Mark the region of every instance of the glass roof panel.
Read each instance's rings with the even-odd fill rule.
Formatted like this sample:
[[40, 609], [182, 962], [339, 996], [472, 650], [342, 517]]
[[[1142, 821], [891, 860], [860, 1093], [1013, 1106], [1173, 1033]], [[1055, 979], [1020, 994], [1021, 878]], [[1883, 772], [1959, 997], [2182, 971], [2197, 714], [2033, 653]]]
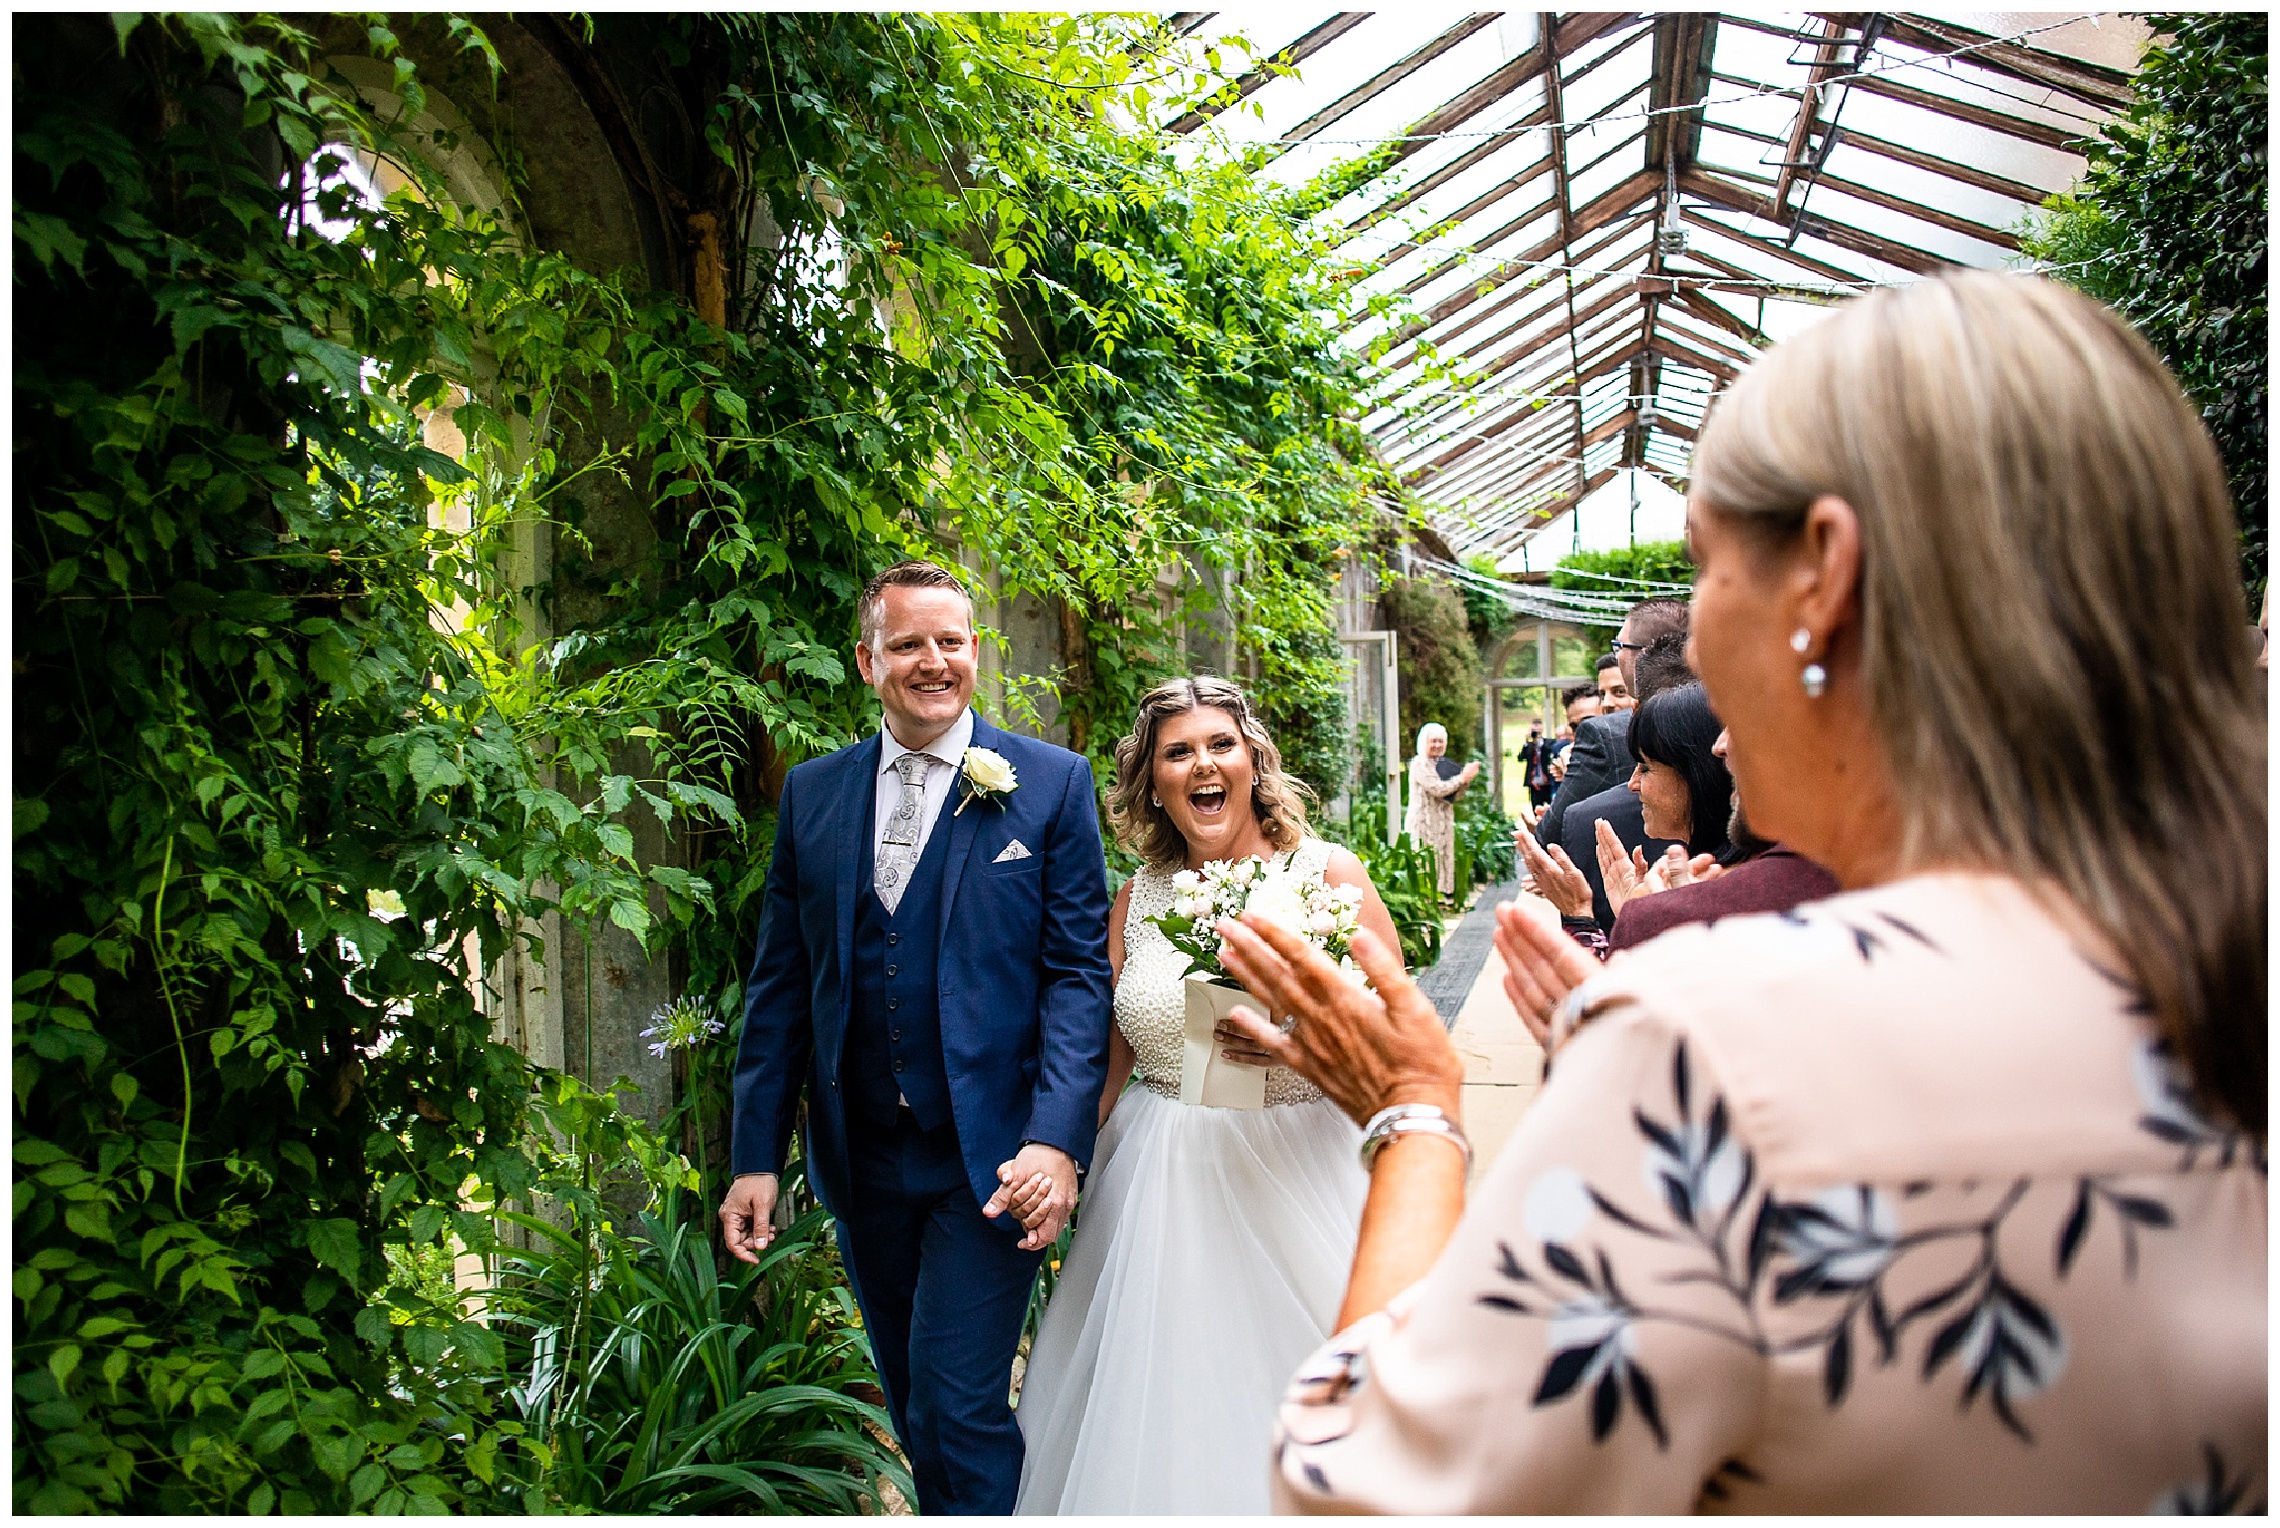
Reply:
[[[1186, 14], [1179, 52], [1194, 61], [1215, 42], [1241, 101], [1164, 125], [1186, 140], [1267, 146], [1263, 177], [1290, 186], [1381, 146], [1392, 161], [1318, 220], [1356, 271], [1347, 339], [1365, 364], [1366, 428], [1394, 470], [1432, 507], [1457, 550], [1513, 554], [1551, 518], [1632, 468], [1682, 484], [1693, 434], [1714, 398], [1756, 351], [1826, 317], [1829, 303], [1875, 283], [1913, 280], [1947, 262], [1991, 267], [2018, 263], [2015, 235], [2027, 208], [2073, 183], [2083, 163], [2068, 147], [2124, 102], [2146, 27], [2119, 13], [1476, 13], [1421, 11]], [[1271, 54], [1296, 60], [1293, 76], [1260, 67]], [[1240, 31], [1257, 45], [1250, 56], [1228, 43]]]

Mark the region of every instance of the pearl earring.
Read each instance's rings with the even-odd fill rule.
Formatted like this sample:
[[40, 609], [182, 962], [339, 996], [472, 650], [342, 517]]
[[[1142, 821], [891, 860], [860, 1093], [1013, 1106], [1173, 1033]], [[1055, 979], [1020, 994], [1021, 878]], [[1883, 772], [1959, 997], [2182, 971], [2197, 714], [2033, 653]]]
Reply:
[[1812, 637], [1809, 628], [1801, 626], [1793, 634], [1789, 641], [1793, 652], [1801, 656], [1806, 653], [1811, 644]]
[[1809, 699], [1818, 699], [1823, 695], [1826, 686], [1827, 674], [1823, 666], [1816, 662], [1805, 666], [1801, 674], [1801, 680], [1804, 691]]

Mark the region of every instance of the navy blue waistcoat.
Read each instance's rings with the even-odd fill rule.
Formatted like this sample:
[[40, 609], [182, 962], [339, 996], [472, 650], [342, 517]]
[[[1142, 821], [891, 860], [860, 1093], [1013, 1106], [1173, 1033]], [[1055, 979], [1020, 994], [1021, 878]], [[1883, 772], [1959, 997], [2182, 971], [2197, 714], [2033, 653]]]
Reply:
[[930, 1131], [952, 1121], [951, 1103], [941, 1040], [937, 972], [943, 881], [951, 832], [947, 804], [927, 840], [895, 912], [890, 915], [871, 888], [876, 868], [870, 833], [860, 856], [860, 884], [851, 955], [852, 1002], [841, 1067], [850, 1113], [875, 1123], [892, 1124], [900, 1098], [907, 1100], [919, 1124]]

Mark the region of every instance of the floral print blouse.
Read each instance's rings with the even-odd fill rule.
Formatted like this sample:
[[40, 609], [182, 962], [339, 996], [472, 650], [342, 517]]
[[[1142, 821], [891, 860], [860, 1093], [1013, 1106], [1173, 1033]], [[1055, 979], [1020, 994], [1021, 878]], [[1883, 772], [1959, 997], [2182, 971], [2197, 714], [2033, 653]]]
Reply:
[[1669, 934], [1614, 961], [1568, 1000], [1581, 1024], [1428, 1277], [1310, 1358], [1286, 1395], [1272, 1457], [1278, 1510], [1403, 1512], [2263, 1512], [2266, 1503], [2267, 1171], [2262, 1146], [2205, 1118], [2110, 955], [2088, 953], [2014, 881], [1945, 874]]

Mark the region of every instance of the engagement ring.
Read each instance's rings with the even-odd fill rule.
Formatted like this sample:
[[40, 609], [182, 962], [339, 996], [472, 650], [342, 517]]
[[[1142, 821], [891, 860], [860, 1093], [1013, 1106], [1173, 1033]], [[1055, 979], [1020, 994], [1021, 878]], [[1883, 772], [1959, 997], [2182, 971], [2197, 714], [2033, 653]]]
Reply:
[[1287, 1036], [1293, 1032], [1298, 1021], [1298, 1014], [1292, 1013], [1277, 1022], [1276, 1027], [1280, 1032]]

